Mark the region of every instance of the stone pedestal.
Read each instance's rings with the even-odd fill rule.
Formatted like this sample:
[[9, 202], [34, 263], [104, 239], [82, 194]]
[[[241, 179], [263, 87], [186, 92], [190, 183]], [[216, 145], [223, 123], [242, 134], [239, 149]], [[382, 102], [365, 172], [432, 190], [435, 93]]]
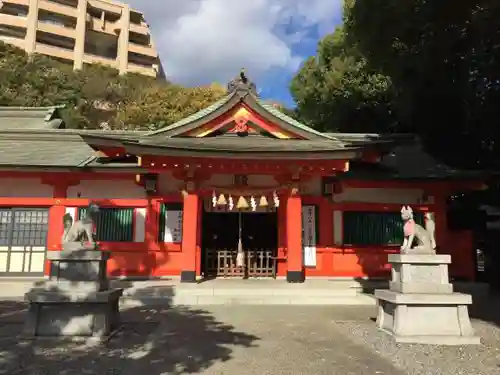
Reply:
[[451, 262], [451, 255], [413, 254], [395, 254], [389, 256], [389, 262], [392, 266], [392, 277], [389, 290], [375, 290], [378, 306], [377, 327], [394, 336], [396, 342], [447, 345], [480, 344], [480, 338], [475, 336], [470, 321], [468, 313], [468, 305], [472, 304], [472, 297], [466, 294], [454, 293], [448, 277], [448, 266]]
[[48, 252], [48, 259], [51, 263], [51, 274], [49, 280], [38, 283], [24, 297], [29, 303], [28, 314], [24, 332], [28, 337], [92, 337], [102, 339], [107, 337], [120, 325], [119, 302], [123, 289], [110, 289], [106, 273], [106, 265], [110, 253], [82, 248], [79, 250], [64, 250], [60, 252]]

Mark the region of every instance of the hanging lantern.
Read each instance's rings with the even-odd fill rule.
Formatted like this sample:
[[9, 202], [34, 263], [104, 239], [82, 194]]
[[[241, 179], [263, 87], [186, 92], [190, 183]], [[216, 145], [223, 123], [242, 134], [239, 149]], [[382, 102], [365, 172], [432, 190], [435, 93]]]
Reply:
[[263, 207], [267, 207], [268, 205], [267, 197], [264, 194], [260, 199], [259, 206]]
[[256, 211], [257, 204], [255, 199], [254, 196], [251, 196], [250, 203], [250, 205], [252, 209], [252, 211]]
[[228, 206], [229, 210], [233, 210], [234, 206], [234, 202], [232, 197], [233, 196], [229, 195], [229, 199], [228, 199], [229, 201]]
[[278, 208], [280, 203], [279, 198], [276, 192], [274, 190], [273, 195], [273, 199], [274, 205], [277, 209]]
[[244, 209], [249, 207], [249, 206], [245, 198], [246, 197], [240, 196], [237, 203], [236, 207], [239, 209]]
[[225, 194], [220, 194], [218, 199], [217, 201], [217, 205], [226, 205], [227, 203], [226, 199], [224, 195]]
[[217, 203], [217, 198], [215, 192], [216, 191], [213, 191], [212, 198], [212, 203], [213, 207], [216, 207]]

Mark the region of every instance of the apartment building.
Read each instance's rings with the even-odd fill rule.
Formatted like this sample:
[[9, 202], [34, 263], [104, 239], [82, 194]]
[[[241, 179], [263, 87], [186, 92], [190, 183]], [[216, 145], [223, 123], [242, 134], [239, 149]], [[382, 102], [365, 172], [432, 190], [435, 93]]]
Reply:
[[115, 68], [122, 73], [133, 72], [155, 77], [163, 76], [158, 54], [153, 44], [149, 28], [142, 13], [133, 9], [127, 4], [109, 0], [0, 0], [0, 40], [23, 49], [28, 53], [37, 53], [50, 56], [72, 64], [75, 69], [81, 69], [84, 64], [101, 63]]

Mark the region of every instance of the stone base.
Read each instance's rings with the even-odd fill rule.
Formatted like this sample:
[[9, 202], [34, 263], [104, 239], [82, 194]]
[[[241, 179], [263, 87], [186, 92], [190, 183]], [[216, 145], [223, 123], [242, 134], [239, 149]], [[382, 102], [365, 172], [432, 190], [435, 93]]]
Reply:
[[480, 338], [475, 336], [469, 318], [467, 305], [472, 303], [471, 296], [457, 293], [445, 294], [406, 294], [385, 290], [376, 290], [375, 294], [378, 304], [377, 326], [382, 330], [394, 336], [397, 342], [439, 345], [453, 345], [480, 344]]
[[481, 345], [480, 338], [476, 336], [449, 336], [439, 335], [441, 336], [433, 335], [421, 335], [401, 336], [395, 335], [388, 331], [384, 329], [381, 330], [392, 335], [396, 343], [417, 344], [430, 345], [451, 346], [474, 345]]
[[392, 254], [387, 257], [392, 267], [391, 269], [392, 279], [390, 285], [390, 290], [395, 292], [406, 293], [427, 293], [432, 294], [453, 293], [453, 286], [449, 283], [448, 270], [448, 265], [451, 261], [450, 255], [409, 254]]
[[408, 294], [409, 293], [417, 293], [440, 294], [448, 294], [453, 293], [453, 285], [449, 283], [440, 284], [432, 282], [389, 282], [389, 288], [391, 291]]
[[119, 299], [123, 292], [122, 288], [88, 294], [75, 292], [70, 298], [57, 292], [30, 292], [25, 295], [25, 299], [29, 301], [27, 318], [24, 329], [24, 335], [31, 338], [44, 337], [76, 337], [105, 338], [114, 332], [120, 324]]
[[95, 293], [108, 290], [109, 288], [109, 279], [104, 279], [99, 281], [81, 281], [59, 280], [47, 280], [36, 282], [30, 292], [39, 293], [51, 292], [70, 297], [76, 294], [78, 296]]
[[66, 250], [60, 251], [48, 251], [47, 258], [51, 263], [51, 268], [50, 279], [56, 281], [90, 281], [104, 283], [106, 282], [106, 265], [111, 253], [103, 251], [82, 249], [70, 251]]

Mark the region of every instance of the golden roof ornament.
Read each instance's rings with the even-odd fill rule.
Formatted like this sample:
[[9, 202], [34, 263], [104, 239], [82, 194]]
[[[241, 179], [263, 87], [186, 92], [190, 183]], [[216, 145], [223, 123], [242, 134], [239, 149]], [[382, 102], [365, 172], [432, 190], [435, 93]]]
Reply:
[[220, 194], [218, 199], [217, 201], [217, 205], [226, 205], [227, 203], [226, 199], [224, 195], [225, 194]]
[[263, 207], [267, 207], [268, 205], [268, 201], [266, 196], [264, 195], [262, 195], [260, 199], [259, 206]]
[[236, 207], [239, 209], [245, 209], [249, 207], [248, 203], [245, 198], [246, 197], [240, 196], [237, 202], [237, 203]]

